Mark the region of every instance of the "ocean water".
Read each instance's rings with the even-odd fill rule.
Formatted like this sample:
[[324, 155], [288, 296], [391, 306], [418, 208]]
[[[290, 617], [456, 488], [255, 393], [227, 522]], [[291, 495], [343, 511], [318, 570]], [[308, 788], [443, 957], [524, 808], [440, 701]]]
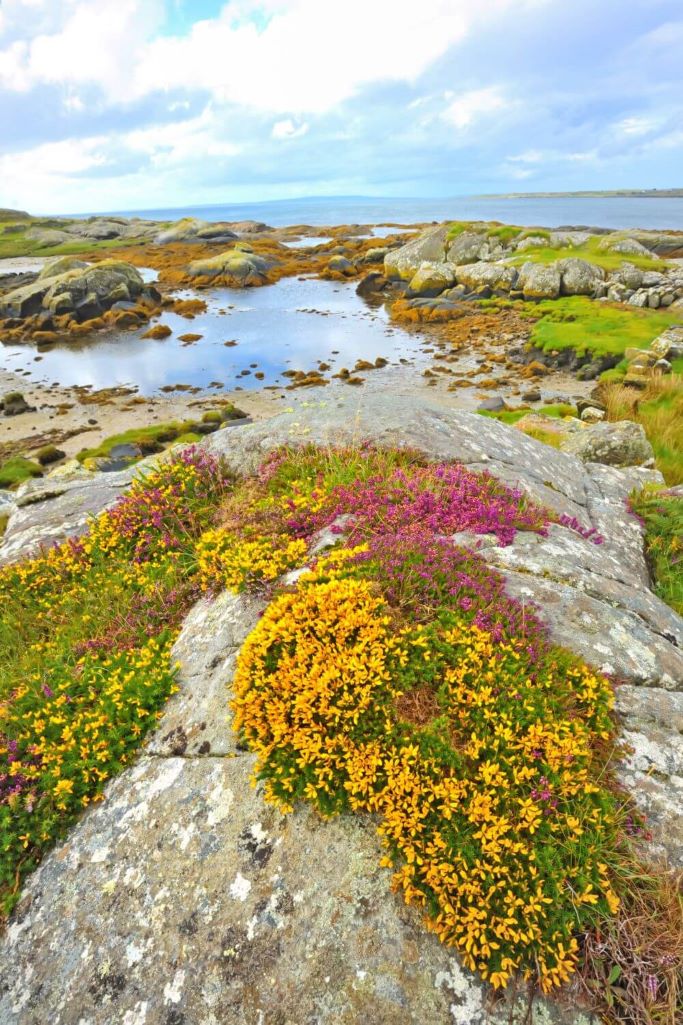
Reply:
[[585, 226], [618, 229], [630, 228], [683, 230], [683, 198], [636, 198], [618, 197], [528, 198], [514, 199], [465, 197], [421, 199], [352, 197], [314, 197], [258, 203], [115, 211], [124, 216], [137, 216], [161, 220], [175, 220], [185, 216], [195, 216], [209, 221], [257, 219], [276, 227], [300, 224], [313, 225], [410, 223], [448, 220], [496, 220], [504, 223], [553, 228], [563, 226]]

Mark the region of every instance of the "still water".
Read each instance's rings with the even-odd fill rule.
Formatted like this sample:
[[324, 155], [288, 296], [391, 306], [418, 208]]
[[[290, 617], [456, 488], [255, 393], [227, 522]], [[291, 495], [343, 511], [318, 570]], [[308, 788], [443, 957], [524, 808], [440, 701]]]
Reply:
[[[166, 385], [187, 384], [205, 388], [217, 381], [224, 386], [250, 388], [289, 383], [281, 374], [285, 369], [310, 370], [321, 360], [331, 364], [334, 371], [344, 366], [351, 369], [358, 358], [373, 361], [380, 355], [392, 363], [406, 357], [421, 365], [429, 358], [420, 351], [421, 338], [407, 329], [392, 325], [383, 306], [370, 306], [355, 294], [355, 284], [308, 279], [285, 278], [274, 285], [251, 289], [218, 289], [200, 294], [209, 303], [207, 312], [189, 320], [167, 310], [156, 323], [168, 324], [174, 334], [163, 340], [142, 339], [144, 330], [103, 335], [81, 342], [58, 344], [38, 352], [33, 345], [0, 345], [0, 363], [13, 371], [29, 370], [32, 383], [57, 383], [62, 386], [89, 385], [98, 388], [120, 385], [137, 386], [143, 394], [153, 394]], [[193, 344], [183, 344], [178, 336], [191, 333], [204, 336]], [[180, 298], [193, 297], [198, 293], [182, 292]]]

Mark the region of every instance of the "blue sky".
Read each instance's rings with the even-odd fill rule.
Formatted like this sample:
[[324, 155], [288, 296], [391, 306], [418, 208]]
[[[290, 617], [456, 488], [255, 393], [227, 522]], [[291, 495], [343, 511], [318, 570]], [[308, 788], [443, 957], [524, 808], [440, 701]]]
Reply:
[[683, 186], [683, 0], [360, 0], [40, 0], [0, 0], [0, 205], [54, 213], [257, 201], [307, 195], [444, 196], [513, 191]]

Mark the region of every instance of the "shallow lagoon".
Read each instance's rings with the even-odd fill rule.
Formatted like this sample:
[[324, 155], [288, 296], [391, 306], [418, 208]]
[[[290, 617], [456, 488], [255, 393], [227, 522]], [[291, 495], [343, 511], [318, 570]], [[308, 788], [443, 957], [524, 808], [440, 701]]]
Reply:
[[[426, 339], [402, 327], [391, 324], [384, 306], [371, 306], [355, 294], [356, 283], [331, 282], [312, 278], [286, 278], [273, 285], [251, 289], [221, 289], [200, 293], [208, 304], [208, 311], [190, 320], [166, 310], [156, 323], [168, 324], [174, 335], [162, 340], [142, 339], [146, 327], [138, 331], [99, 335], [86, 341], [58, 344], [38, 351], [35, 346], [15, 344], [0, 346], [1, 364], [12, 371], [29, 371], [32, 383], [57, 383], [62, 386], [87, 385], [99, 388], [121, 385], [136, 386], [144, 394], [153, 394], [163, 387], [182, 383], [206, 389], [215, 381], [226, 387], [254, 388], [289, 382], [281, 373], [287, 369], [313, 370], [320, 359], [332, 365], [333, 372], [344, 366], [352, 368], [357, 359], [375, 360], [379, 355], [395, 363], [401, 358], [427, 364], [428, 357], [420, 349]], [[201, 334], [203, 339], [184, 346], [178, 335]], [[180, 298], [195, 297], [195, 292], [179, 293]]]

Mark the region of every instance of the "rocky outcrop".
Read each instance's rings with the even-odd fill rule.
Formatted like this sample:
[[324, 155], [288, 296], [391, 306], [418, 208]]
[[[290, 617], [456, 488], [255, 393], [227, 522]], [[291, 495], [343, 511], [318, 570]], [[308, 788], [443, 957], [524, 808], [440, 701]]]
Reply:
[[[229, 731], [224, 690], [241, 643], [258, 619], [261, 604], [246, 597], [225, 594], [199, 603], [189, 616], [173, 652], [181, 664], [180, 686], [137, 764], [109, 784], [104, 802], [90, 811], [28, 881], [0, 951], [0, 1020], [15, 1025], [110, 1025], [317, 1023], [323, 1025], [354, 1025], [362, 1019], [381, 1025], [500, 1025], [511, 1020], [509, 1006], [492, 1002], [490, 994], [389, 890], [371, 820], [346, 817], [323, 823], [303, 807], [283, 818], [249, 784], [254, 762]], [[642, 807], [650, 811], [656, 844], [683, 863], [678, 779], [683, 773], [679, 726], [683, 710], [683, 622], [651, 592], [639, 521], [625, 508], [628, 494], [659, 475], [640, 469], [623, 470], [583, 462], [488, 419], [393, 395], [353, 394], [304, 407], [236, 432], [220, 431], [201, 443], [240, 474], [253, 471], [267, 453], [284, 444], [341, 444], [366, 440], [417, 448], [433, 459], [458, 459], [477, 471], [485, 469], [566, 517], [543, 537], [523, 532], [505, 549], [488, 537], [477, 537], [482, 556], [505, 575], [509, 592], [539, 606], [553, 637], [601, 669], [627, 681], [616, 690], [632, 753], [621, 771]], [[538, 1001], [533, 1018], [539, 1022], [587, 1025], [591, 1020], [571, 999], [562, 1005]], [[571, 526], [573, 522], [602, 536], [599, 546]], [[454, 541], [471, 545], [475, 539], [458, 535]]]
[[96, 264], [83, 266], [53, 276], [41, 277], [31, 284], [10, 292], [0, 298], [0, 317], [24, 318], [45, 311], [54, 315], [73, 313], [79, 321], [94, 318], [118, 301], [130, 301], [141, 296], [145, 288], [143, 280], [135, 267], [122, 261], [106, 260]]
[[180, 220], [171, 226], [158, 233], [155, 239], [156, 243], [161, 245], [172, 243], [199, 242], [199, 241], [220, 243], [237, 239], [237, 235], [226, 222], [216, 222], [210, 223], [196, 218], [188, 217]]
[[270, 265], [265, 259], [255, 254], [239, 250], [235, 248], [212, 257], [191, 262], [188, 267], [188, 273], [191, 277], [208, 279], [212, 280], [219, 279], [238, 286], [246, 286], [262, 285], [266, 283], [266, 273]]
[[451, 263], [460, 265], [498, 259], [504, 255], [504, 248], [498, 240], [489, 238], [483, 233], [465, 231], [455, 238], [448, 247], [446, 259]]

